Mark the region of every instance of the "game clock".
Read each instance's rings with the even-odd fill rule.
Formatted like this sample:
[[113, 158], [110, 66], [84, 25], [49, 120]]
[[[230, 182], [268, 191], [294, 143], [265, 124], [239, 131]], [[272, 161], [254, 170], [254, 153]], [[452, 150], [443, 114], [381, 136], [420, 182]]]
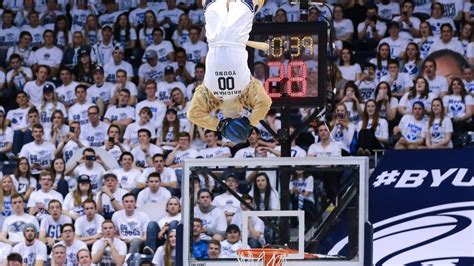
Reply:
[[[261, 80], [264, 74], [264, 87], [268, 94], [272, 99], [274, 106], [289, 105], [301, 107], [315, 107], [325, 105], [327, 82], [327, 24], [320, 22], [291, 22], [289, 23], [257, 23], [253, 25], [253, 29], [250, 35], [250, 40], [264, 42], [268, 43], [270, 48], [266, 52], [259, 50], [249, 49], [249, 66], [255, 76]], [[258, 72], [263, 70], [254, 63], [261, 62], [265, 65], [265, 74]]]

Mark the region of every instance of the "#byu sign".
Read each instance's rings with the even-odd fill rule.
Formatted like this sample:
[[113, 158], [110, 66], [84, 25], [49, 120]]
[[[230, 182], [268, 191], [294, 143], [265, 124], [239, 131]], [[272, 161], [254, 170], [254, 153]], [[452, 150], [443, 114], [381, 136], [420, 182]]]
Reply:
[[369, 220], [374, 225], [373, 244], [373, 260], [376, 265], [474, 265], [474, 152], [468, 149], [463, 150], [431, 150], [409, 151], [388, 151], [382, 159], [371, 176], [369, 182]]

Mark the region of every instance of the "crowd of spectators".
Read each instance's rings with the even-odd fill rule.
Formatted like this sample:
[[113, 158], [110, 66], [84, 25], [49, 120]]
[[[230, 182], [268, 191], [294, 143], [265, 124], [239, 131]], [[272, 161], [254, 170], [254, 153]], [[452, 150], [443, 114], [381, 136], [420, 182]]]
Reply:
[[[231, 143], [216, 132], [195, 126], [187, 118], [187, 111], [195, 89], [203, 82], [207, 50], [203, 4], [198, 0], [135, 1], [117, 0], [47, 0], [4, 0], [0, 14], [0, 159], [3, 163], [0, 186], [0, 261], [22, 262], [28, 265], [42, 265], [48, 261], [55, 265], [124, 264], [127, 254], [142, 253], [153, 255], [153, 264], [169, 266], [176, 260], [176, 226], [181, 220], [181, 187], [183, 176], [183, 161], [188, 158], [230, 158], [279, 157], [281, 148], [266, 128], [260, 125], [254, 128], [246, 143]], [[471, 65], [474, 61], [474, 7], [471, 0], [409, 1], [322, 0], [326, 5], [311, 5], [307, 21], [334, 21], [336, 55], [334, 55], [335, 87], [328, 88], [328, 100], [334, 107], [326, 118], [311, 123], [302, 134], [309, 137], [292, 142], [292, 157], [368, 155], [379, 149], [453, 148], [467, 144], [466, 135], [472, 128], [474, 84]], [[242, 203], [206, 175], [191, 180], [195, 190], [193, 253], [196, 258], [234, 258], [241, 245], [242, 213], [251, 206], [259, 210], [280, 210], [280, 199], [275, 175], [264, 172], [255, 172], [247, 175], [227, 174], [222, 176], [228, 187], [238, 193], [247, 204]], [[307, 221], [315, 221], [324, 190], [319, 179], [299, 169], [290, 176], [291, 208], [306, 210]], [[300, 21], [300, 5], [291, 1], [269, 0], [255, 17], [257, 24]], [[267, 244], [265, 225], [259, 218], [249, 220], [249, 243], [253, 248]], [[255, 77], [263, 82], [271, 72], [263, 60], [255, 63]], [[167, 211], [163, 218], [154, 221], [144, 210], [147, 206], [160, 206]], [[264, 119], [274, 131], [281, 128], [278, 111], [272, 109]], [[307, 116], [309, 110], [296, 110], [290, 132]]]

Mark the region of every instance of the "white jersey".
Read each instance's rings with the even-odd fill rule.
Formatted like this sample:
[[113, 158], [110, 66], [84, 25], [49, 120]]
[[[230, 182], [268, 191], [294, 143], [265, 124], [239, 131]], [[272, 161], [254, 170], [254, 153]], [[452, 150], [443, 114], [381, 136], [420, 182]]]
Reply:
[[203, 84], [217, 96], [221, 97], [225, 100], [230, 100], [238, 97], [247, 86], [251, 79], [251, 74], [247, 64], [248, 55], [245, 45], [249, 38], [249, 34], [252, 28], [254, 14], [253, 5], [249, 0], [248, 2], [238, 1], [229, 3], [229, 11], [227, 11], [227, 1], [222, 0], [218, 0], [205, 5], [205, 12], [206, 26], [205, 24], [206, 35], [209, 45], [209, 51], [206, 58], [206, 71]]
[[[54, 153], [56, 148], [55, 145], [49, 142], [44, 141], [40, 145], [33, 141], [23, 146], [20, 152], [19, 157], [26, 157], [31, 165], [34, 163], [46, 167], [51, 165], [51, 162], [54, 158]], [[41, 172], [40, 170], [31, 170], [32, 174], [37, 174]]]

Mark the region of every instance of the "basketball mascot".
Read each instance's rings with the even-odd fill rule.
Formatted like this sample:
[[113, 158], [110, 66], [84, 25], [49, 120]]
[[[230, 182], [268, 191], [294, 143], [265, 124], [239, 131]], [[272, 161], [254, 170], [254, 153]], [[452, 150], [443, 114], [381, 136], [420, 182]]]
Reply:
[[[251, 131], [252, 126], [256, 126], [265, 116], [271, 107], [271, 99], [266, 93], [261, 83], [252, 76], [247, 64], [248, 54], [246, 50], [246, 45], [257, 49], [268, 50], [268, 44], [259, 42], [248, 41], [251, 32], [254, 15], [264, 4], [264, 0], [224, 0], [203, 0], [204, 4], [206, 26], [205, 24], [206, 35], [209, 47], [209, 51], [206, 57], [206, 69], [203, 83], [197, 87], [192, 99], [190, 107], [187, 113], [188, 118], [192, 123], [207, 129], [220, 131], [223, 136], [236, 143], [245, 142]], [[240, 116], [244, 107], [251, 111], [249, 118]], [[224, 118], [220, 120], [212, 113], [220, 109]]]

